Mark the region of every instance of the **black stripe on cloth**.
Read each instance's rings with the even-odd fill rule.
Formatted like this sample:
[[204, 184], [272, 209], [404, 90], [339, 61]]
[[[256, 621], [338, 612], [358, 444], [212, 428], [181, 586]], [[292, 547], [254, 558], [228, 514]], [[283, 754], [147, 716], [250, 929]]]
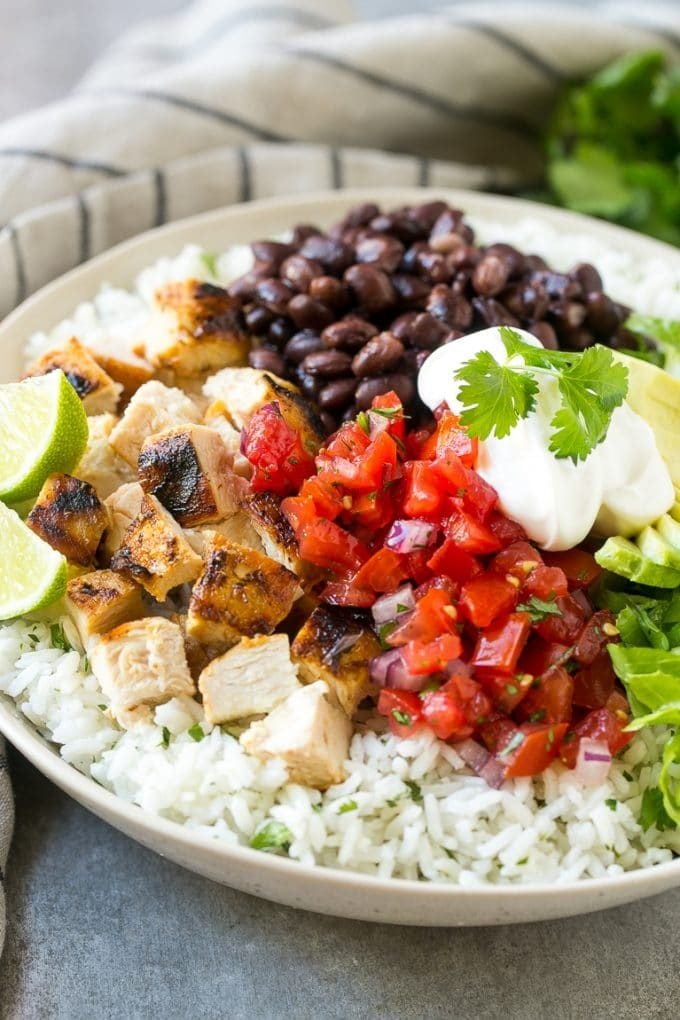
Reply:
[[42, 150], [19, 147], [5, 147], [0, 150], [0, 157], [9, 157], [13, 158], [20, 157], [55, 163], [70, 169], [97, 172], [114, 177], [125, 175], [129, 170], [94, 160], [78, 157], [73, 157], [58, 153]]
[[470, 104], [458, 104], [423, 90], [350, 63], [335, 55], [315, 50], [305, 46], [293, 44], [284, 48], [283, 52], [290, 56], [301, 57], [338, 70], [375, 87], [381, 88], [426, 107], [446, 117], [462, 120], [508, 130], [524, 135], [535, 136], [537, 129], [527, 120], [522, 117], [500, 112], [496, 113]]
[[167, 198], [165, 176], [164, 172], [162, 168], [154, 168], [153, 173], [154, 197], [154, 215], [153, 224], [157, 227], [163, 225], [167, 219]]
[[90, 212], [83, 194], [78, 192], [75, 197], [78, 214], [79, 226], [79, 263], [83, 263], [89, 259], [91, 250], [90, 233]]
[[262, 4], [264, 5], [239, 11], [220, 20], [210, 27], [196, 39], [187, 44], [137, 43], [122, 44], [121, 48], [131, 49], [157, 59], [179, 59], [222, 40], [234, 29], [250, 23], [261, 21], [282, 21], [308, 29], [313, 30], [336, 27], [337, 22], [333, 20], [311, 12], [292, 7]]
[[334, 189], [339, 189], [343, 187], [343, 169], [341, 153], [338, 148], [333, 146], [329, 150], [330, 173], [331, 181], [331, 187]]
[[447, 14], [443, 16], [447, 23], [468, 28], [491, 39], [521, 58], [528, 65], [552, 81], [558, 83], [564, 82], [565, 77], [561, 71], [546, 61], [543, 56], [530, 49], [513, 36], [488, 23], [464, 16], [459, 17], [454, 14]]
[[4, 873], [2, 868], [0, 866], [0, 886], [4, 886], [5, 878]]
[[237, 151], [240, 175], [239, 197], [239, 201], [244, 202], [249, 201], [252, 197], [252, 174], [249, 153], [247, 147], [239, 147]]
[[421, 158], [419, 161], [418, 170], [418, 186], [425, 187], [429, 186], [430, 181], [431, 163], [429, 159], [425, 158]]
[[19, 305], [23, 301], [27, 295], [27, 279], [25, 263], [17, 231], [14, 224], [10, 223], [4, 228], [7, 233], [12, 250], [15, 264], [16, 283], [15, 306]]
[[189, 98], [168, 93], [153, 89], [102, 89], [88, 93], [88, 95], [110, 96], [116, 98], [128, 98], [151, 101], [197, 114], [245, 131], [260, 140], [274, 142], [289, 142], [294, 140], [254, 124], [235, 114], [210, 106], [198, 102]]

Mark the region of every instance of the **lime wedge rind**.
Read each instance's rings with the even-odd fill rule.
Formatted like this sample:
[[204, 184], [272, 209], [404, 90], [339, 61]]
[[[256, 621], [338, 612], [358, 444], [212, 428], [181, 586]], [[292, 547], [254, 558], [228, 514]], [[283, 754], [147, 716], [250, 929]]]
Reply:
[[66, 559], [30, 530], [14, 511], [0, 503], [0, 561], [2, 565], [0, 572], [0, 620], [10, 620], [42, 608], [56, 601], [65, 594], [68, 577], [68, 565]]
[[37, 496], [46, 478], [53, 472], [71, 472], [82, 456], [88, 441], [88, 422], [82, 403], [76, 392], [60, 370], [47, 375], [0, 387], [0, 500], [11, 503], [19, 503]]

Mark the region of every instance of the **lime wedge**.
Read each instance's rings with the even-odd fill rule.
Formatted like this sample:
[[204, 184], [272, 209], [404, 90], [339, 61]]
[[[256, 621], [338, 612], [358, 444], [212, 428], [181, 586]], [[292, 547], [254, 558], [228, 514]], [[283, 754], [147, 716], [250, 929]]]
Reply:
[[66, 559], [31, 531], [14, 511], [0, 503], [0, 620], [7, 620], [44, 607], [62, 597], [66, 589], [68, 567]]
[[36, 496], [48, 475], [54, 472], [71, 472], [84, 452], [88, 437], [88, 424], [83, 406], [75, 390], [60, 369], [41, 377], [31, 378], [19, 383], [0, 385], [0, 500], [17, 503]]

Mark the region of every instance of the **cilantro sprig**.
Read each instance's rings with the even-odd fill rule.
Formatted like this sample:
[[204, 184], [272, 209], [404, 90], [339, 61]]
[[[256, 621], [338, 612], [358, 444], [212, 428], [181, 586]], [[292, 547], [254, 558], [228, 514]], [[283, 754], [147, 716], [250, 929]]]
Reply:
[[464, 408], [460, 421], [472, 436], [483, 440], [491, 436], [503, 438], [535, 409], [539, 385], [536, 377], [546, 373], [557, 380], [561, 403], [550, 422], [552, 431], [549, 448], [557, 459], [585, 460], [592, 451], [606, 436], [613, 412], [624, 401], [628, 388], [628, 370], [604, 347], [595, 345], [582, 353], [551, 351], [525, 343], [517, 331], [501, 325], [500, 336], [508, 354], [508, 361], [502, 365], [487, 351], [479, 352], [456, 372], [456, 378], [461, 384], [458, 396]]

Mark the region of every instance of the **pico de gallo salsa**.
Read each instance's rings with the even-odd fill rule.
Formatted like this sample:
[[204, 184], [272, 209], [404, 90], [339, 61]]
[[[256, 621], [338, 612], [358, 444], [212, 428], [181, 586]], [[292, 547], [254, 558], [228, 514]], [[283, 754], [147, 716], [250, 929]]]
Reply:
[[597, 776], [630, 740], [628, 702], [615, 677], [606, 645], [619, 639], [612, 612], [595, 610], [588, 593], [601, 571], [584, 547], [558, 553], [542, 552], [529, 542], [521, 526], [501, 513], [496, 492], [475, 470], [477, 445], [445, 404], [438, 408], [431, 424], [410, 430], [396, 393], [376, 397], [370, 410], [341, 425], [314, 457], [302, 447], [294, 429], [269, 404], [255, 413], [241, 448], [254, 466], [253, 485], [278, 493], [304, 559], [327, 572], [320, 596], [325, 603], [368, 610], [384, 651], [371, 662], [371, 678], [379, 691], [376, 706], [396, 735], [406, 738], [427, 727], [440, 739], [454, 744], [466, 764], [496, 787], [507, 778], [537, 775], [558, 757], [569, 767]]

